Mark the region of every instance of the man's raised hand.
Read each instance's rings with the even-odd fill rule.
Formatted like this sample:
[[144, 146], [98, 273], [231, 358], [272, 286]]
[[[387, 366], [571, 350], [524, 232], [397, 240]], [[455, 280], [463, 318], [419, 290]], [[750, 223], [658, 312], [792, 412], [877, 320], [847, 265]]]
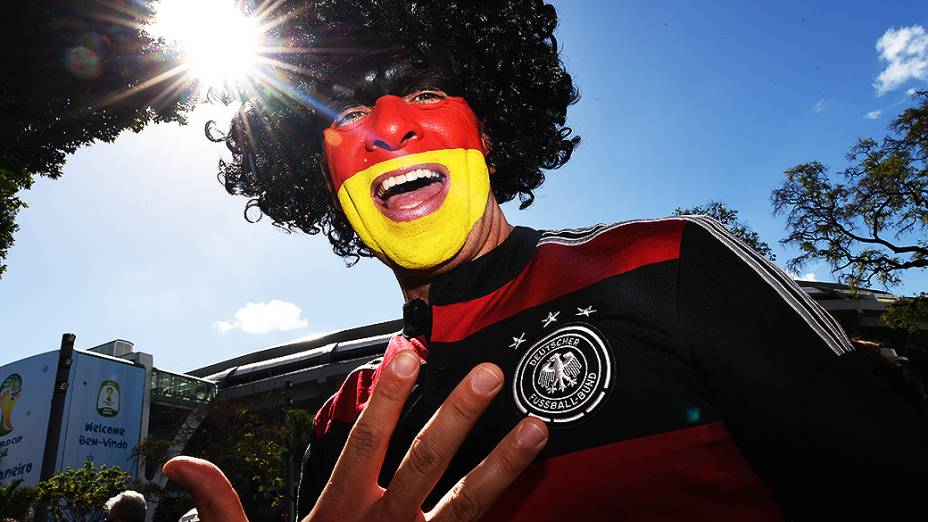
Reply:
[[[419, 358], [412, 351], [403, 351], [396, 355], [381, 376], [367, 405], [355, 424], [329, 480], [314, 508], [304, 521], [417, 520], [467, 521], [478, 519], [510, 484], [525, 470], [548, 440], [547, 428], [542, 421], [530, 417], [522, 420], [496, 447], [487, 457], [453, 487], [430, 512], [422, 513], [421, 504], [440, 478], [473, 425], [502, 387], [503, 377], [499, 368], [489, 363], [478, 365], [459, 384], [414, 440], [388, 487], [382, 488], [377, 481], [390, 438], [419, 371]], [[237, 495], [219, 469], [208, 462], [179, 456], [165, 464], [165, 473], [192, 493], [203, 522], [246, 521]]]
[[523, 419], [476, 468], [469, 473], [445, 495], [433, 510], [427, 513], [421, 512], [421, 504], [437, 482], [475, 422], [502, 387], [503, 377], [499, 367], [486, 363], [476, 366], [455, 389], [414, 440], [388, 487], [382, 488], [377, 481], [391, 435], [419, 371], [419, 358], [410, 350], [396, 355], [380, 378], [367, 405], [352, 430], [333, 472], [314, 509], [305, 520], [476, 520], [528, 466], [547, 441], [547, 429], [542, 421], [532, 418]]

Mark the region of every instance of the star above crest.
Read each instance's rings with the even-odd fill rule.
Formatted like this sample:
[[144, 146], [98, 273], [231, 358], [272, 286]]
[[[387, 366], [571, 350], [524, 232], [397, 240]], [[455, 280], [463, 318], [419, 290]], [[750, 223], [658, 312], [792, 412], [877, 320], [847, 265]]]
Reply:
[[597, 311], [591, 306], [584, 308], [577, 308], [578, 312], [574, 315], [578, 316], [581, 316], [588, 317], [593, 313]]
[[560, 312], [556, 312], [550, 312], [546, 318], [542, 321], [545, 328], [551, 324], [552, 323], [557, 322], [557, 318]]

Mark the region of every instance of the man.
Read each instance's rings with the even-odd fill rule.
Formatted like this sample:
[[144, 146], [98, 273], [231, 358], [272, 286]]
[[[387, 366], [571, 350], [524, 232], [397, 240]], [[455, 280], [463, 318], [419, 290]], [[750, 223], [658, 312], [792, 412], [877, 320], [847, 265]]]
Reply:
[[[344, 2], [318, 1], [283, 33], [337, 52], [314, 55], [302, 88], [320, 102], [309, 114], [288, 106], [253, 109], [271, 117], [240, 119], [230, 139], [235, 158], [223, 171], [227, 190], [247, 195], [278, 224], [327, 234], [341, 256], [374, 255], [392, 269], [404, 293], [404, 331], [391, 342], [384, 359], [358, 369], [317, 415], [300, 487], [300, 513], [315, 519], [499, 519], [782, 520], [870, 514], [915, 505], [907, 489], [926, 478], [926, 424], [879, 376], [885, 369], [863, 352], [855, 352], [837, 325], [786, 277], [711, 221], [696, 217], [602, 225], [583, 230], [542, 232], [510, 225], [498, 204], [519, 195], [525, 205], [543, 180], [542, 170], [562, 166], [578, 142], [563, 125], [567, 106], [577, 98], [570, 78], [557, 57], [554, 8], [535, 1], [454, 3]], [[179, 460], [164, 469], [202, 499], [210, 495], [204, 483], [230, 490], [208, 463]], [[888, 439], [906, 450], [906, 455], [881, 451]]]

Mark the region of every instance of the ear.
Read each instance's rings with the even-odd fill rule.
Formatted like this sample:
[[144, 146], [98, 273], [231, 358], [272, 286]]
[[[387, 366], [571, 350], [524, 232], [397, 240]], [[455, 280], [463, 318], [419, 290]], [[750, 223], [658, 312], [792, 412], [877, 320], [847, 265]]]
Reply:
[[487, 153], [492, 150], [492, 140], [486, 132], [481, 132], [480, 137], [482, 146]]
[[[492, 150], [492, 141], [488, 134], [481, 132], [481, 143], [484, 149], [487, 154]], [[496, 170], [496, 167], [488, 164], [488, 171], [490, 175], [495, 174]]]

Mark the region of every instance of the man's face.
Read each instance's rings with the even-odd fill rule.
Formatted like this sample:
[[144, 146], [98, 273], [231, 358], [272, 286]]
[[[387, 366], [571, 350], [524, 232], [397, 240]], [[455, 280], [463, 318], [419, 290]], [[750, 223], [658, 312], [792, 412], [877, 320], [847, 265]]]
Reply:
[[338, 114], [331, 126], [324, 131], [324, 152], [333, 189], [347, 218], [366, 245], [402, 267], [415, 270], [432, 268], [452, 258], [463, 246], [470, 230], [483, 214], [489, 195], [489, 179], [483, 142], [477, 118], [460, 94], [460, 88], [447, 56], [434, 51], [425, 67], [415, 67], [403, 54], [388, 50], [357, 57], [339, 69], [332, 87], [332, 110]]

